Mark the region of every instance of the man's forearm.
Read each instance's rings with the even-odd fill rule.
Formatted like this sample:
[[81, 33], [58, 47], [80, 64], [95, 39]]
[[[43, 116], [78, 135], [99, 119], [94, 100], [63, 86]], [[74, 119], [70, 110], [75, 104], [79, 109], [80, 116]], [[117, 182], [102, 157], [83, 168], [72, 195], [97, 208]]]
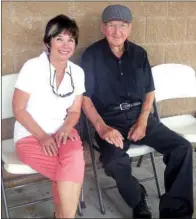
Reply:
[[102, 127], [106, 125], [105, 123], [97, 111], [93, 103], [89, 97], [84, 96], [83, 98], [82, 107], [83, 111], [87, 117], [91, 122], [95, 128], [98, 133], [101, 131]]
[[147, 120], [152, 108], [155, 95], [155, 92], [153, 91], [148, 93], [147, 93], [145, 97], [144, 103], [143, 103], [140, 115], [138, 119], [139, 120], [144, 120], [148, 121]]

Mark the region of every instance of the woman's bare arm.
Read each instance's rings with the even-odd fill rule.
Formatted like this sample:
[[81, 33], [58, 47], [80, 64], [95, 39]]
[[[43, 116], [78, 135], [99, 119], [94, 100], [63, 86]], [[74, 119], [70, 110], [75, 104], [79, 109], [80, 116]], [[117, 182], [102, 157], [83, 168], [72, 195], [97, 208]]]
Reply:
[[72, 105], [67, 111], [68, 113], [64, 123], [63, 126], [68, 134], [77, 123], [80, 117], [81, 112], [81, 108], [83, 97], [83, 95], [78, 95], [74, 101]]
[[26, 106], [30, 96], [29, 94], [23, 91], [16, 88], [14, 92], [12, 103], [13, 107], [13, 112], [15, 117], [17, 121], [29, 131], [33, 135], [37, 138], [40, 139], [44, 136], [46, 135], [46, 134], [42, 128], [38, 125], [32, 117], [26, 110]]

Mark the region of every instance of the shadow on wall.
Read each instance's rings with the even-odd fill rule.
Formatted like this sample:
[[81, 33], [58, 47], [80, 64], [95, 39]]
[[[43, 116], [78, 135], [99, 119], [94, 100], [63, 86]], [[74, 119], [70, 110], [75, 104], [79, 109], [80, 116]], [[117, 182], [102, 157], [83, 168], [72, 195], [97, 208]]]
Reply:
[[93, 14], [94, 13], [88, 13], [90, 14], [85, 14], [85, 16], [78, 17], [75, 19], [79, 27], [80, 34], [79, 38], [79, 42], [75, 53], [71, 59], [71, 61], [75, 62], [76, 64], [80, 64], [81, 57], [86, 48], [88, 47], [95, 42], [103, 38], [104, 36], [101, 31], [101, 14], [98, 18], [98, 16]]

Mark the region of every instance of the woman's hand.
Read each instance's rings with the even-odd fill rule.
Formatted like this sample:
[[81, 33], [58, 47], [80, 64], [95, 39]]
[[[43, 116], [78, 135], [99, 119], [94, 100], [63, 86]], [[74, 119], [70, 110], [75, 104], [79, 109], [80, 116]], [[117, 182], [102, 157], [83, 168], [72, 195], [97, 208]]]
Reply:
[[61, 143], [66, 144], [68, 138], [72, 140], [71, 141], [77, 140], [77, 136], [71, 131], [69, 133], [66, 129], [66, 128], [63, 127], [59, 129], [56, 133], [54, 137], [57, 145], [59, 148]]
[[56, 143], [54, 137], [51, 136], [47, 134], [46, 134], [38, 141], [40, 141], [40, 145], [41, 144], [45, 155], [50, 156], [57, 156], [58, 152], [58, 148]]

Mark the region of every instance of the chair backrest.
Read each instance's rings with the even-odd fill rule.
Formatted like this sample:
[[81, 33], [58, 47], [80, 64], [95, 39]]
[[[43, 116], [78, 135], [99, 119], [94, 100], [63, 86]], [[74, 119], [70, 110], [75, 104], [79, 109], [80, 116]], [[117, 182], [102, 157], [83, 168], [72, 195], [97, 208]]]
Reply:
[[12, 100], [14, 89], [14, 88], [18, 74], [12, 74], [8, 75], [2, 76], [2, 119], [4, 119], [13, 117], [12, 104]]
[[163, 100], [178, 98], [181, 98], [196, 97], [196, 74], [194, 69], [186, 65], [180, 64], [163, 64], [152, 67], [152, 72], [155, 85], [155, 97], [157, 102]]

